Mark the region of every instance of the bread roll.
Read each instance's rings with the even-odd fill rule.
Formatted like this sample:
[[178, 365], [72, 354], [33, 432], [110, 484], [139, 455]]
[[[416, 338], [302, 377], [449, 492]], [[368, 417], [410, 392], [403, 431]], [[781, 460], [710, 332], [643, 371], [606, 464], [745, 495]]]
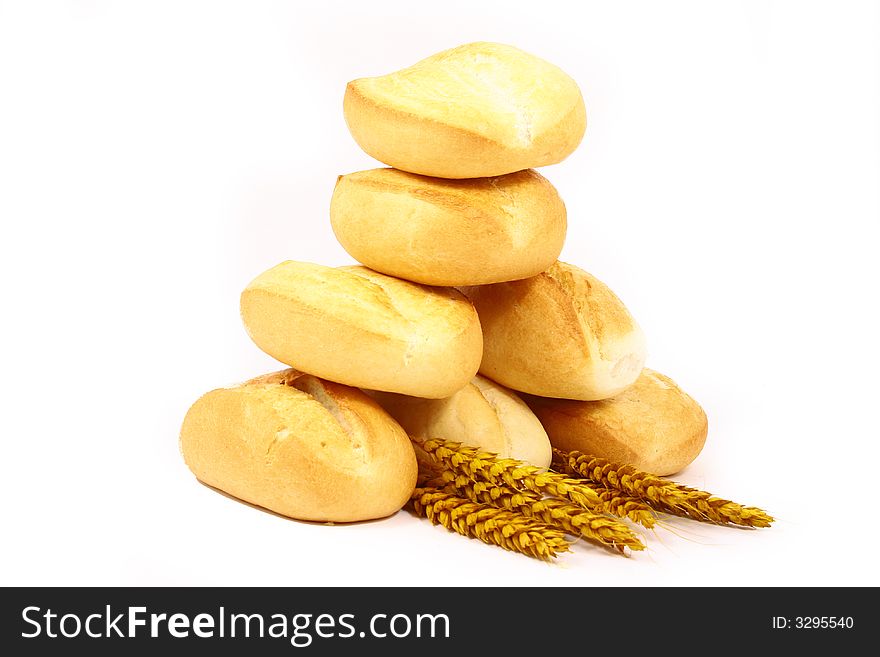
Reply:
[[412, 445], [404, 431], [388, 414], [359, 390], [326, 381], [288, 369], [235, 387], [214, 390], [201, 397], [187, 412], [180, 435], [180, 446], [185, 462], [198, 479], [233, 496], [286, 516], [303, 520], [345, 522], [380, 518], [396, 512], [406, 503], [416, 484], [417, 465]]
[[477, 313], [466, 298], [454, 289], [428, 287], [390, 277], [360, 266], [335, 268], [288, 260], [263, 273], [248, 285], [241, 297], [241, 313], [246, 329], [257, 346], [283, 363], [314, 375], [344, 384], [431, 398], [444, 398], [466, 385], [478, 370], [482, 347], [482, 337]]
[[551, 460], [551, 447], [546, 433], [540, 422], [519, 397], [511, 391], [481, 376], [475, 376], [472, 382], [448, 398], [442, 399], [423, 399], [390, 393], [367, 391], [411, 436], [449, 440], [466, 444], [496, 453], [503, 457], [522, 460], [540, 467], [548, 467]]
[[701, 407], [668, 377], [646, 368], [642, 372], [635, 384], [613, 398], [600, 401], [575, 401], [524, 396], [526, 402], [542, 422], [554, 447], [564, 451], [577, 451], [618, 462], [631, 464], [642, 470], [660, 475], [669, 475], [681, 470], [695, 459], [704, 446], [708, 429], [707, 418]]
[[567, 263], [557, 262], [545, 272], [525, 280], [481, 286], [461, 288], [477, 308], [484, 334], [484, 351], [480, 373], [512, 389], [541, 396], [585, 400], [605, 399], [621, 392], [637, 379], [645, 359], [645, 341], [641, 330], [623, 304], [608, 287], [591, 275]]
[[417, 175], [393, 169], [376, 169], [340, 176], [334, 191], [330, 212], [333, 229], [342, 246], [356, 259], [377, 271], [420, 283], [451, 286], [484, 284], [526, 278], [547, 269], [557, 258], [562, 248], [566, 230], [566, 210], [554, 187], [536, 171], [528, 170], [494, 178], [453, 181]]
[[452, 179], [496, 176], [560, 162], [578, 147], [586, 128], [586, 110], [578, 85], [558, 67], [511, 46], [479, 41], [443, 51], [395, 73], [349, 82], [344, 97], [344, 115], [352, 135], [364, 151], [385, 164], [414, 173]]

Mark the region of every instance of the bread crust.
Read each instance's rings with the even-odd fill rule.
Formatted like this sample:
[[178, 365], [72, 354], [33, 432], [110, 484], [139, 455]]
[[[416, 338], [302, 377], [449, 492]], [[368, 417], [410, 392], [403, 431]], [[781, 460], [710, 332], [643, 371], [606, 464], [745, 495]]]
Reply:
[[340, 176], [335, 187], [330, 209], [331, 223], [337, 239], [354, 258], [377, 271], [423, 284], [449, 286], [476, 285], [521, 279], [536, 275], [552, 265], [562, 249], [567, 227], [565, 206], [555, 189], [544, 177], [531, 169], [498, 177], [452, 181], [413, 174], [394, 169], [375, 169]]
[[690, 464], [702, 451], [708, 432], [708, 420], [702, 408], [671, 379], [646, 367], [635, 383], [615, 397], [599, 401], [576, 401], [524, 395], [523, 399], [542, 422], [554, 447], [564, 451], [574, 450], [621, 463], [629, 463], [642, 470], [660, 475], [674, 474]]
[[646, 354], [644, 334], [618, 297], [598, 279], [574, 266], [558, 261], [546, 271], [533, 277], [519, 281], [460, 288], [477, 308], [484, 336], [484, 351], [479, 373], [514, 390], [542, 396], [584, 400], [605, 399], [623, 391], [636, 380], [643, 366]]
[[231, 388], [214, 389], [197, 400], [186, 414], [180, 434], [180, 447], [186, 464], [199, 480], [245, 501], [292, 518], [316, 521], [349, 522], [384, 517], [398, 511], [406, 502], [415, 485], [417, 473], [416, 455], [404, 430], [362, 391], [287, 369]]
[[509, 458], [521, 460], [539, 467], [548, 467], [552, 458], [549, 439], [541, 423], [528, 407], [514, 392], [483, 377], [477, 375], [471, 383], [446, 399], [424, 399], [389, 393], [366, 391], [413, 437], [440, 439], [467, 444]]
[[478, 369], [482, 348], [482, 335], [477, 314], [468, 300], [453, 288], [429, 287], [390, 277], [361, 266], [334, 268], [288, 260], [263, 273], [248, 285], [241, 295], [241, 314], [246, 330], [259, 348], [285, 364], [326, 379], [349, 385], [432, 398], [446, 397], [466, 385]]
[[558, 67], [509, 45], [478, 41], [443, 51], [402, 70], [381, 77], [356, 79], [347, 85], [343, 103], [345, 120], [356, 142], [370, 155], [390, 166], [413, 173], [453, 179], [495, 176], [560, 162], [578, 147], [586, 128], [586, 112], [579, 86]]

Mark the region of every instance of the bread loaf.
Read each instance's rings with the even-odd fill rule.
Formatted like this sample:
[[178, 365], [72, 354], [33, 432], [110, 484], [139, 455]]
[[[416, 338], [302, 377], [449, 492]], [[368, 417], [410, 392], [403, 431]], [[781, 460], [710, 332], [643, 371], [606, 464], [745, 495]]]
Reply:
[[373, 519], [390, 515], [405, 505], [416, 483], [417, 465], [412, 445], [403, 429], [371, 399], [358, 390], [288, 369], [235, 387], [214, 390], [201, 397], [188, 411], [181, 430], [180, 445], [185, 462], [199, 480], [240, 499], [289, 517], [303, 520], [345, 522]]
[[348, 385], [432, 398], [446, 397], [465, 386], [478, 370], [482, 347], [482, 337], [477, 314], [468, 300], [455, 289], [428, 287], [386, 276], [363, 267], [334, 268], [288, 260], [263, 273], [248, 285], [241, 295], [241, 312], [244, 324], [253, 341], [264, 351], [287, 365], [320, 377]]
[[484, 335], [484, 350], [480, 373], [512, 389], [541, 396], [585, 400], [603, 399], [618, 394], [634, 382], [642, 369], [645, 358], [645, 341], [641, 330], [623, 304], [608, 287], [591, 275], [566, 263], [557, 262], [545, 272], [526, 280], [461, 288], [477, 308]]
[[330, 212], [333, 229], [342, 246], [356, 259], [377, 271], [420, 283], [451, 286], [484, 284], [526, 278], [547, 269], [557, 258], [562, 248], [566, 230], [566, 210], [555, 189], [543, 176], [530, 169], [500, 177], [453, 181], [407, 173], [394, 169], [376, 169], [340, 176], [334, 191]]
[[540, 467], [548, 467], [551, 459], [550, 441], [540, 422], [518, 396], [511, 391], [481, 376], [475, 376], [472, 382], [448, 398], [442, 399], [423, 399], [390, 393], [367, 391], [412, 436], [454, 441], [496, 453], [505, 458], [518, 459]]
[[526, 395], [524, 399], [542, 422], [554, 447], [564, 451], [578, 451], [617, 462], [631, 464], [642, 470], [659, 475], [668, 475], [677, 472], [693, 461], [704, 447], [708, 429], [707, 418], [701, 407], [668, 377], [646, 368], [633, 385], [615, 397], [600, 401], [576, 401], [544, 398]]
[[348, 84], [344, 98], [344, 116], [352, 135], [364, 151], [385, 164], [409, 172], [445, 178], [469, 178], [495, 176], [560, 162], [579, 145], [587, 125], [583, 98], [577, 84], [558, 67], [511, 46], [479, 41], [443, 51], [400, 71], [383, 76], [354, 80]]

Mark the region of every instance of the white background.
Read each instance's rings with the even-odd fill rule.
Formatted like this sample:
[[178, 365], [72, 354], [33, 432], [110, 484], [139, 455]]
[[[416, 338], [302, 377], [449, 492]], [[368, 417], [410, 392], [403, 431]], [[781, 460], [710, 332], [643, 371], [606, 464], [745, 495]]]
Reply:
[[[880, 182], [880, 9], [870, 2], [415, 2], [0, 2], [0, 264], [3, 284], [1, 493], [3, 502], [0, 584], [368, 585], [491, 584], [603, 585], [880, 584], [877, 565], [878, 379], [877, 263]], [[177, 435], [185, 410], [202, 392], [280, 367], [249, 342], [238, 317], [238, 293], [252, 277], [285, 258], [341, 265], [350, 261], [330, 232], [328, 205], [336, 174], [378, 166], [349, 138], [340, 107], [347, 80], [394, 71], [439, 50], [476, 39], [514, 43], [563, 67], [583, 88], [590, 120], [585, 141], [565, 163], [543, 169], [568, 204], [570, 229], [563, 257], [604, 279], [622, 297], [649, 336], [651, 366], [673, 377], [705, 406], [712, 427], [705, 451], [679, 479], [770, 511], [779, 519], [771, 530], [742, 531], [679, 521], [649, 537], [650, 551], [627, 560], [584, 546], [550, 566], [458, 537], [404, 513], [380, 522], [332, 527], [286, 520], [233, 501], [195, 482], [178, 455]]]

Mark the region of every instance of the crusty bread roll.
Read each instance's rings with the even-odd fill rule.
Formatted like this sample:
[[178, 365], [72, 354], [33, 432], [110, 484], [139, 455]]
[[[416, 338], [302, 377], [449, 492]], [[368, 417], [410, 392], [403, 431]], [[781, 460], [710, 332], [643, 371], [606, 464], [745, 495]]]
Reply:
[[411, 436], [448, 440], [466, 444], [496, 453], [503, 457], [518, 459], [540, 467], [548, 467], [551, 460], [551, 447], [546, 433], [540, 422], [518, 396], [508, 389], [480, 376], [476, 376], [471, 383], [446, 399], [424, 399], [390, 393], [367, 391]]
[[578, 85], [558, 67], [511, 46], [479, 41], [443, 51], [400, 71], [383, 76], [354, 80], [348, 84], [344, 98], [344, 115], [352, 135], [364, 151], [381, 162], [409, 172], [445, 178], [469, 178], [495, 176], [560, 162], [578, 147], [586, 128], [586, 110]]
[[185, 462], [199, 480], [240, 499], [289, 517], [305, 520], [344, 522], [381, 518], [397, 511], [406, 503], [416, 484], [417, 466], [414, 450], [405, 432], [386, 412], [359, 390], [287, 369], [234, 387], [214, 390], [201, 397], [188, 411], [181, 430], [180, 445]]
[[668, 377], [647, 368], [642, 371], [635, 384], [613, 398], [600, 401], [576, 401], [544, 398], [527, 395], [523, 398], [542, 422], [554, 447], [564, 451], [578, 451], [617, 462], [631, 464], [642, 470], [660, 475], [669, 475], [681, 470], [695, 459], [704, 446], [708, 429], [707, 418], [701, 407]]
[[288, 260], [265, 272], [252, 281], [241, 294], [241, 313], [246, 329], [257, 346], [285, 364], [326, 379], [349, 385], [432, 398], [448, 397], [469, 382], [478, 369], [482, 348], [482, 337], [478, 317], [470, 302], [455, 289], [428, 287], [386, 276], [360, 266], [335, 268]]
[[512, 389], [541, 396], [585, 400], [605, 399], [621, 392], [635, 381], [642, 369], [646, 353], [643, 333], [621, 301], [610, 289], [592, 275], [565, 263], [557, 262], [545, 272], [524, 280], [490, 285], [461, 288], [477, 308], [484, 335], [484, 351], [480, 373]]
[[407, 173], [394, 169], [376, 169], [340, 176], [333, 194], [330, 212], [333, 229], [342, 246], [357, 260], [380, 272], [424, 284], [449, 286], [474, 285], [527, 278], [546, 269], [558, 258], [566, 233], [566, 208], [554, 187], [542, 176], [531, 169], [499, 177], [452, 181]]

